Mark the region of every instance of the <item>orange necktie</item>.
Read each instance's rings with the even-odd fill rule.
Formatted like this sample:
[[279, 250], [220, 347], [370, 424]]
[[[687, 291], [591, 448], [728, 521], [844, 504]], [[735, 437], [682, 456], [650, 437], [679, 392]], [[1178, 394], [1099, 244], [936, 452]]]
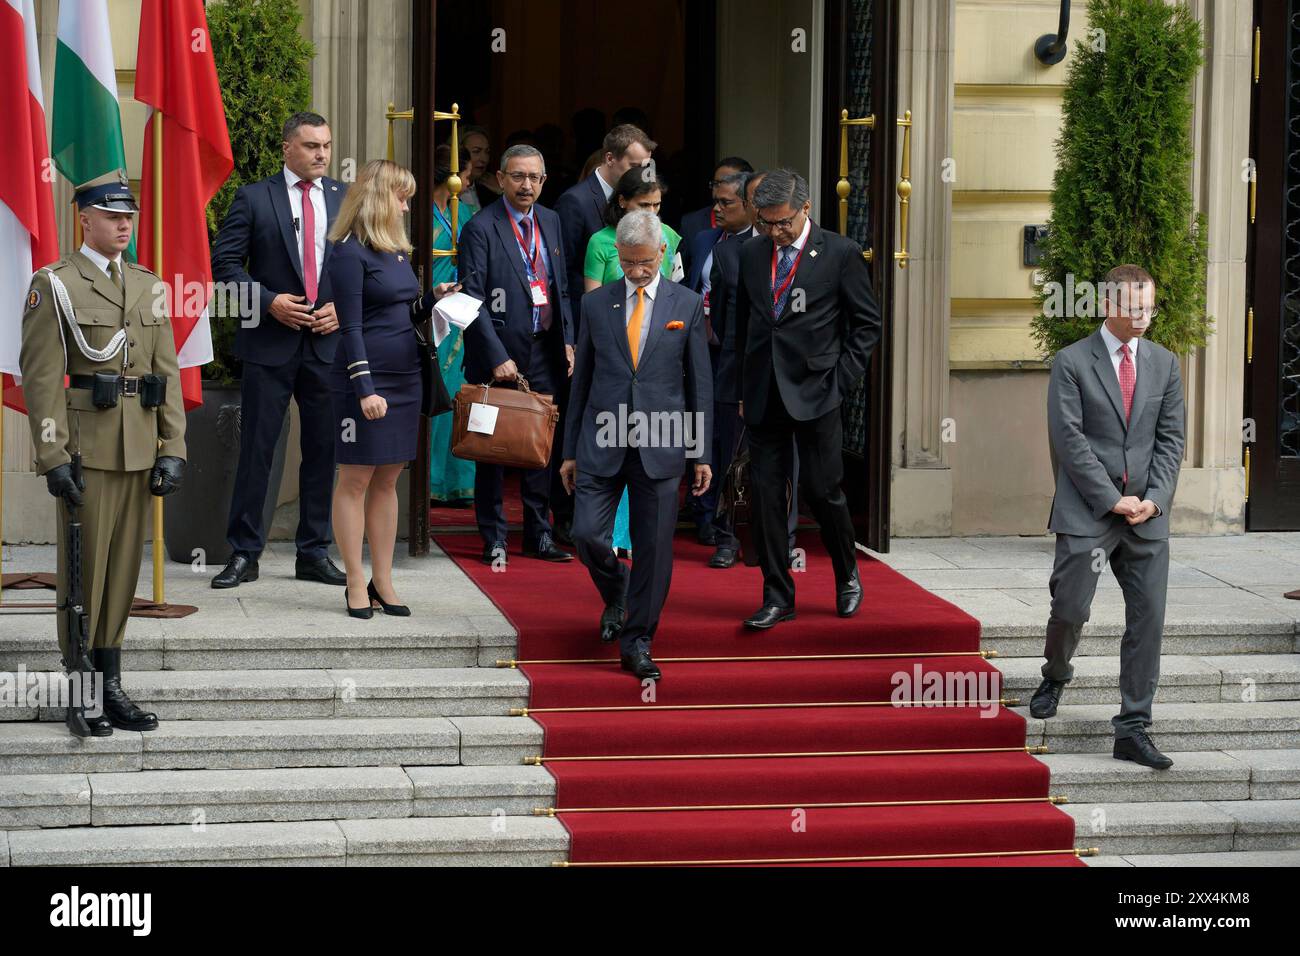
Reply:
[[627, 326], [627, 333], [633, 368], [635, 369], [638, 361], [638, 350], [644, 311], [644, 287], [637, 287], [637, 302]]

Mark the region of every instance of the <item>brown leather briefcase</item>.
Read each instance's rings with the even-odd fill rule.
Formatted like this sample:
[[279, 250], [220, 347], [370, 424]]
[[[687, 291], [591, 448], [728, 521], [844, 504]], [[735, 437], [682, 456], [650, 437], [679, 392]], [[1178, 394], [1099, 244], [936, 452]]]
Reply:
[[[470, 384], [463, 384], [454, 399], [452, 439], [452, 454], [459, 458], [488, 464], [527, 469], [543, 468], [549, 462], [559, 411], [550, 396], [531, 392], [525, 379], [520, 375], [517, 388]], [[476, 403], [496, 407], [497, 415], [492, 435], [468, 430], [471, 406]]]

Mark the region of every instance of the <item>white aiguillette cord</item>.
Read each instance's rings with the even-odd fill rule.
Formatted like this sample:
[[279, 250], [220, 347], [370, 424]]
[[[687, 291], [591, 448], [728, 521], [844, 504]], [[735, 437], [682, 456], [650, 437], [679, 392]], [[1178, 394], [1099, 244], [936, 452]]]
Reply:
[[[75, 319], [75, 314], [66, 289], [60, 278], [48, 269], [42, 269], [48, 276], [56, 304], [56, 309], [71, 330], [75, 341], [80, 351], [87, 359], [97, 362], [106, 362], [119, 352], [123, 351], [123, 368], [127, 366], [127, 333], [124, 328], [118, 330], [103, 349], [95, 349], [89, 346]], [[63, 322], [59, 322], [59, 329], [65, 356], [65, 371], [67, 366], [67, 356], [66, 339], [63, 332]]]

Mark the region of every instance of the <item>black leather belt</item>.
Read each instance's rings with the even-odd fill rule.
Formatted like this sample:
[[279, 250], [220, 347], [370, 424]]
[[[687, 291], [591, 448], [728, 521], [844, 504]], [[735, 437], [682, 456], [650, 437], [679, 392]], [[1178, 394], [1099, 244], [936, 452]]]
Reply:
[[[128, 396], [134, 396], [139, 394], [140, 386], [140, 378], [136, 376], [118, 376], [118, 389], [120, 394]], [[90, 375], [69, 375], [69, 387], [84, 389], [93, 389], [94, 377]]]

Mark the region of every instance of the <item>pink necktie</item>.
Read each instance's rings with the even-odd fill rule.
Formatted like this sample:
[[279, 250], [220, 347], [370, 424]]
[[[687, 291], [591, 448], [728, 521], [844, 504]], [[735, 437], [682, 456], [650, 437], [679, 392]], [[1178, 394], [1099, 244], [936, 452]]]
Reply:
[[[1120, 349], [1122, 357], [1119, 366], [1118, 374], [1126, 421], [1130, 421], [1136, 379], [1135, 370], [1127, 343], [1123, 343]], [[1126, 485], [1128, 476], [1126, 469], [1122, 480]]]
[[302, 192], [302, 219], [303, 223], [302, 242], [302, 260], [305, 295], [308, 301], [312, 303], [316, 302], [318, 287], [317, 264], [316, 264], [314, 208], [310, 195], [311, 183], [302, 179], [296, 184]]

